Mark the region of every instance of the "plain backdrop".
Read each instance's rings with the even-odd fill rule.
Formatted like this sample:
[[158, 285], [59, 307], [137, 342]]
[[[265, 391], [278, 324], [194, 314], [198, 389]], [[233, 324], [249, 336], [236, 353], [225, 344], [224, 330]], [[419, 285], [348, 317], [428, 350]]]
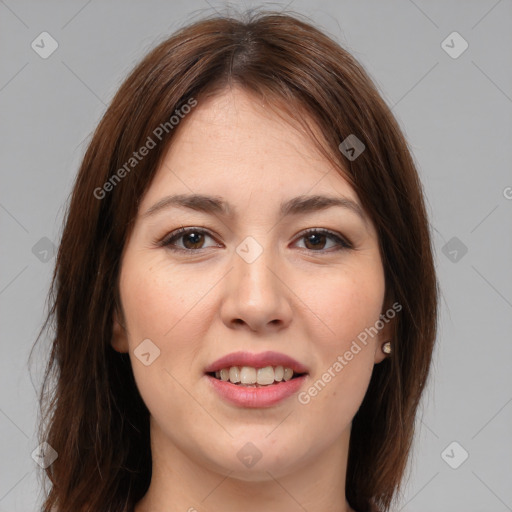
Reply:
[[[440, 326], [431, 379], [422, 404], [406, 490], [398, 510], [410, 512], [502, 512], [512, 510], [512, 214], [512, 4], [511, 0], [449, 1], [403, 0], [381, 1], [298, 1], [290, 2], [243, 2], [237, 8], [261, 6], [279, 10], [285, 7], [305, 15], [352, 53], [368, 71], [398, 120], [412, 148], [424, 186], [434, 236], [436, 264], [442, 292]], [[35, 511], [41, 499], [35, 461], [37, 409], [36, 397], [47, 346], [43, 343], [31, 368], [26, 361], [45, 314], [45, 301], [60, 236], [64, 209], [88, 139], [127, 72], [149, 49], [189, 21], [223, 8], [225, 3], [199, 0], [103, 1], [98, 0], [38, 1], [0, 0], [0, 225], [1, 229], [0, 292], [1, 336], [0, 383], [0, 512]]]

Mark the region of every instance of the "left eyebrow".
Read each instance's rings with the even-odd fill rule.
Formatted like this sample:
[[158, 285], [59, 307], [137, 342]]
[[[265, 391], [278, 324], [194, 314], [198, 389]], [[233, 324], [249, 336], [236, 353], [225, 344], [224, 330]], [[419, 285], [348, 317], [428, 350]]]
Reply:
[[[142, 216], [145, 218], [153, 215], [160, 211], [174, 207], [181, 208], [185, 208], [210, 214], [218, 214], [226, 217], [236, 215], [236, 209], [231, 205], [220, 197], [197, 194], [182, 194], [164, 197], [148, 209]], [[358, 215], [366, 224], [367, 218], [361, 206], [356, 202], [345, 197], [314, 195], [302, 195], [290, 199], [280, 204], [280, 213], [282, 216], [301, 215], [322, 210], [333, 207], [339, 207], [344, 208]]]

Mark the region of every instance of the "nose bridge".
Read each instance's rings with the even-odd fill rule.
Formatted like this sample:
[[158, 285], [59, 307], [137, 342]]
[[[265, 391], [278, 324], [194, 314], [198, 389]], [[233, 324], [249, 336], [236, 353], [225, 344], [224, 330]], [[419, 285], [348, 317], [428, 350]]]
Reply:
[[234, 261], [236, 278], [239, 282], [237, 288], [245, 297], [249, 302], [265, 298], [267, 302], [271, 300], [276, 295], [278, 286], [276, 282], [276, 271], [271, 269], [276, 267], [278, 263], [275, 255], [275, 251], [268, 242], [270, 237], [266, 238], [265, 247], [252, 236], [248, 236], [237, 246], [234, 257]]

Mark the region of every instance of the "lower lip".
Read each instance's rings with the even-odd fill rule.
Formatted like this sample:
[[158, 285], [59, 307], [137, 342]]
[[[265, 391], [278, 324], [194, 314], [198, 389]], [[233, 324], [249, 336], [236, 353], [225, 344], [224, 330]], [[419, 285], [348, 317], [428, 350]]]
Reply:
[[240, 385], [236, 385], [228, 381], [223, 381], [209, 375], [206, 375], [214, 390], [222, 397], [229, 402], [241, 407], [254, 408], [260, 408], [269, 407], [276, 404], [294, 394], [298, 392], [301, 387], [306, 380], [307, 374], [275, 384], [259, 387], [248, 387]]

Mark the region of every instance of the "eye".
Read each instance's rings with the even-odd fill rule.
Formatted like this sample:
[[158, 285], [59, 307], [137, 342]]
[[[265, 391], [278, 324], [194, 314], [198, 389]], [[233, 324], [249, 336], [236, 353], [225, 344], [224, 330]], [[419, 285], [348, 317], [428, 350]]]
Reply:
[[346, 249], [350, 249], [354, 246], [347, 240], [333, 232], [325, 229], [311, 229], [301, 234], [299, 240], [306, 239], [306, 249], [315, 252], [334, 252], [332, 251], [327, 251], [323, 250], [327, 239], [333, 240], [338, 247], [335, 251]]
[[[159, 245], [167, 247], [171, 250], [178, 251], [191, 251], [199, 249], [203, 249], [202, 245], [204, 242], [204, 236], [212, 238], [205, 230], [198, 228], [183, 228], [183, 227], [176, 230], [163, 240], [161, 241]], [[179, 241], [181, 238], [183, 241], [183, 247], [177, 247], [174, 241]]]
[[[317, 228], [319, 229], [310, 229], [300, 235], [299, 240], [305, 239], [305, 249], [314, 252], [322, 253], [325, 252], [333, 252], [346, 249], [353, 249], [352, 244], [345, 238], [337, 234], [326, 229]], [[168, 236], [158, 243], [159, 246], [167, 247], [169, 250], [191, 252], [198, 250], [205, 249], [204, 245], [205, 237], [213, 238], [207, 231], [201, 228], [186, 228], [182, 227], [174, 231]], [[334, 241], [335, 251], [326, 251], [325, 245], [328, 240]], [[183, 244], [180, 246], [175, 243], [180, 240]]]

